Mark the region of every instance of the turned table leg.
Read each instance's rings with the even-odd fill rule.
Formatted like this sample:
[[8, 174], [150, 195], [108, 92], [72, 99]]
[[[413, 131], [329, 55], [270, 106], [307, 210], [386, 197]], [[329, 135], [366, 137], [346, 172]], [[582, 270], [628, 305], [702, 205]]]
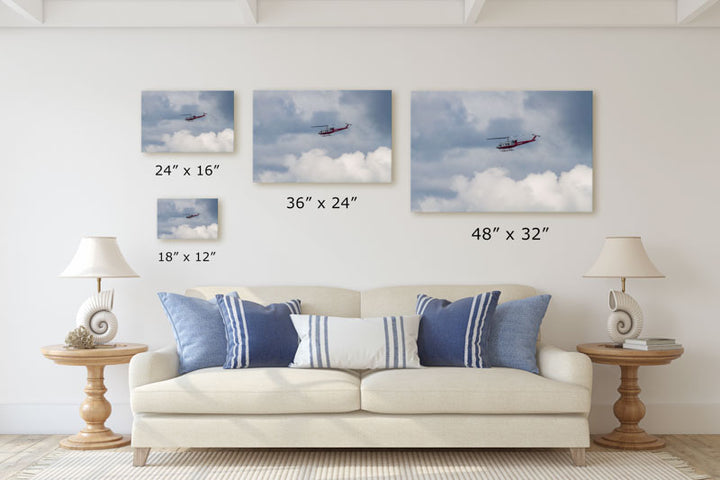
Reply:
[[84, 391], [87, 395], [80, 407], [80, 416], [87, 424], [79, 433], [61, 441], [60, 445], [65, 448], [79, 450], [88, 450], [112, 448], [129, 445], [130, 439], [115, 433], [104, 425], [112, 410], [111, 405], [107, 400], [104, 395], [107, 390], [104, 384], [104, 365], [87, 365], [87, 384]]
[[614, 414], [621, 424], [614, 431], [595, 439], [596, 444], [608, 447], [636, 450], [644, 450], [662, 448], [666, 444], [663, 440], [649, 434], [639, 427], [639, 422], [645, 415], [645, 406], [639, 398], [640, 389], [638, 383], [638, 366], [620, 365], [621, 371], [621, 384], [618, 390], [620, 398], [614, 405]]

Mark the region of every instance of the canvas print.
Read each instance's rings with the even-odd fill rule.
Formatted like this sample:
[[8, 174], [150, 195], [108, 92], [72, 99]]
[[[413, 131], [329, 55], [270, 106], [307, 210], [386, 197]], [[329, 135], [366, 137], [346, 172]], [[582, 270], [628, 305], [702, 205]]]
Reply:
[[192, 152], [199, 153], [234, 152], [234, 91], [143, 91], [142, 96], [142, 151], [151, 153], [164, 152]]
[[411, 141], [412, 210], [420, 212], [591, 212], [593, 208], [593, 120], [592, 91], [483, 91], [467, 92], [454, 91], [450, 92], [412, 92]]
[[159, 239], [208, 240], [214, 240], [218, 238], [218, 198], [203, 198], [199, 199], [157, 199], [157, 232]]
[[358, 183], [391, 182], [392, 164], [392, 95], [390, 90], [332, 90], [328, 91], [255, 91], [253, 117], [253, 176], [255, 182]]

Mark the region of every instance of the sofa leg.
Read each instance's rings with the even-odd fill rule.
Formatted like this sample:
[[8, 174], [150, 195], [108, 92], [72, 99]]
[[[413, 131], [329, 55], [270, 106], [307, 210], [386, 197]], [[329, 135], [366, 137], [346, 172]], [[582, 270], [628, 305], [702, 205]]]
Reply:
[[574, 466], [586, 466], [586, 454], [585, 456], [586, 448], [570, 448], [570, 452]]
[[137, 467], [141, 467], [145, 465], [150, 452], [150, 448], [133, 448], [133, 466]]

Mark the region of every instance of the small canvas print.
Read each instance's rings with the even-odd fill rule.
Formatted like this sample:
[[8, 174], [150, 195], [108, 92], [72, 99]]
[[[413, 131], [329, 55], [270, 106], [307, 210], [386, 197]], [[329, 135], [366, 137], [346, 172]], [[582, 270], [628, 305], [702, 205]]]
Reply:
[[142, 151], [150, 153], [169, 152], [201, 153], [234, 152], [234, 91], [142, 91]]
[[218, 198], [203, 198], [199, 199], [157, 199], [157, 230], [159, 239], [208, 240], [214, 240], [218, 238]]
[[428, 92], [412, 92], [411, 131], [411, 202], [413, 211], [424, 212], [592, 212], [593, 206], [593, 91], [448, 91]]
[[295, 91], [255, 91], [253, 117], [253, 176], [255, 182], [354, 183], [377, 183], [390, 182], [392, 175], [392, 94], [390, 90], [339, 90], [309, 91], [299, 90]]

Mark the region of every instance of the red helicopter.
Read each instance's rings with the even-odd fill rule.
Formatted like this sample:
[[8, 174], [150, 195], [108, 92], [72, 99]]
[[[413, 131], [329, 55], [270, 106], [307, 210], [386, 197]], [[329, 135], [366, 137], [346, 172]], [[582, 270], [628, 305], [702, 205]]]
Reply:
[[196, 217], [200, 215], [199, 213], [194, 213], [196, 214], [191, 214], [186, 216], [186, 217], [184, 218], [189, 219]]
[[193, 121], [201, 118], [206, 117], [207, 114], [204, 111], [202, 115], [194, 114], [181, 114], [186, 117], [185, 118], [186, 121]]
[[338, 128], [327, 125], [312, 126], [312, 128], [323, 128], [318, 133], [319, 135], [324, 136], [328, 136], [343, 130], [347, 130], [352, 124], [346, 123], [344, 127], [340, 127]]
[[486, 140], [506, 140], [497, 145], [496, 149], [503, 151], [512, 151], [516, 147], [536, 141], [536, 139], [540, 137], [540, 135], [532, 134], [532, 138], [527, 140], [517, 140], [517, 138], [512, 138], [508, 136], [502, 137], [491, 137]]

